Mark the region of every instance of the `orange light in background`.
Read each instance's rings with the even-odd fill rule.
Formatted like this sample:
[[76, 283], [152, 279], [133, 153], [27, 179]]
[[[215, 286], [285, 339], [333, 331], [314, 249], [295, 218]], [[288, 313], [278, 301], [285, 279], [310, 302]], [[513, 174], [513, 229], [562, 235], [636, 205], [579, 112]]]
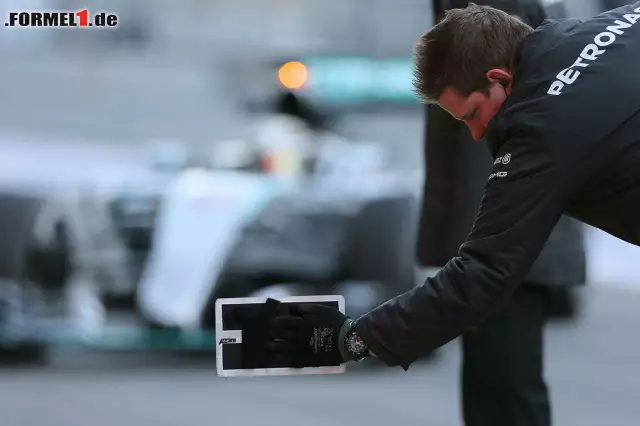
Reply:
[[308, 71], [306, 65], [300, 62], [287, 62], [280, 67], [278, 71], [278, 77], [281, 84], [288, 89], [299, 89], [303, 87], [307, 81]]

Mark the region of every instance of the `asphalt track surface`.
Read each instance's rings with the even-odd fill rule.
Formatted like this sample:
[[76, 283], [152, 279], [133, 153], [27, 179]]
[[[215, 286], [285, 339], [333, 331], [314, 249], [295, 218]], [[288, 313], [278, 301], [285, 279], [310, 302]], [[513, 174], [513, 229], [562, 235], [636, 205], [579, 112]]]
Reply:
[[[58, 353], [48, 368], [0, 369], [0, 425], [5, 426], [177, 426], [205, 424], [230, 426], [303, 424], [307, 426], [334, 425], [424, 425], [447, 426], [459, 425], [457, 384], [459, 359], [458, 342], [453, 342], [440, 351], [435, 359], [412, 366], [408, 372], [387, 368], [350, 368], [346, 374], [332, 376], [237, 379], [217, 377], [213, 360], [165, 355], [86, 353]], [[583, 314], [578, 322], [553, 324], [548, 331], [548, 364], [547, 373], [553, 396], [555, 425], [601, 426], [605, 424], [634, 425], [640, 417], [640, 406], [637, 402], [640, 394], [640, 343], [637, 331], [640, 320], [640, 294], [593, 287], [585, 294]]]

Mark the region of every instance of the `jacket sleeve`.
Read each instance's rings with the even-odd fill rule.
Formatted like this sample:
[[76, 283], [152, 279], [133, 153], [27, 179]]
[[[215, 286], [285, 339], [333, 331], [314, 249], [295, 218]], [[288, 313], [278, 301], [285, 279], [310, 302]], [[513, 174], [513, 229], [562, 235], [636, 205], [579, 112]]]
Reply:
[[516, 138], [505, 143], [497, 155], [471, 234], [459, 249], [458, 256], [450, 260], [438, 274], [419, 286], [387, 302], [360, 318], [356, 324], [357, 332], [373, 353], [389, 366], [401, 365], [406, 371], [412, 362], [461, 335], [483, 321], [509, 298], [533, 264], [567, 204], [567, 187], [564, 169], [555, 164], [548, 146], [534, 139]]

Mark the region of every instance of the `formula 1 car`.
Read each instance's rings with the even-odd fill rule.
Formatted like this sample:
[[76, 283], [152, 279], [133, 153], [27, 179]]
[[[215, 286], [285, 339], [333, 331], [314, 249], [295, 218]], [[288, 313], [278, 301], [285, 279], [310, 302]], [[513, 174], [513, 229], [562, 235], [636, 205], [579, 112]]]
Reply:
[[[183, 342], [183, 337], [194, 331], [214, 329], [214, 303], [218, 297], [241, 297], [284, 288], [288, 294], [344, 294], [348, 300], [347, 311], [354, 317], [414, 285], [412, 255], [416, 204], [414, 192], [401, 175], [366, 172], [364, 167], [355, 167], [351, 174], [334, 166], [331, 172], [325, 164], [325, 174], [296, 182], [277, 176], [234, 170], [187, 169], [175, 174], [167, 185], [150, 186], [133, 198], [130, 192], [111, 201], [117, 231], [130, 251], [140, 253], [140, 277], [134, 290], [137, 302], [133, 313], [143, 318], [124, 327], [114, 326], [115, 310], [104, 310], [97, 297], [106, 289], [98, 284], [104, 259], [94, 248], [95, 230], [103, 229], [97, 214], [86, 210], [86, 200], [30, 193], [22, 188], [2, 189], [0, 199], [0, 230], [3, 236], [0, 289], [0, 364], [10, 359], [20, 362], [46, 362], [49, 345], [70, 344], [97, 348], [150, 349], [216, 349], [209, 332], [201, 334], [206, 344]], [[362, 148], [339, 147], [340, 158], [349, 158], [352, 167]], [[145, 331], [169, 331], [163, 343], [154, 342]], [[113, 262], [111, 269], [126, 268], [125, 262]], [[83, 218], [94, 222], [83, 227]]]

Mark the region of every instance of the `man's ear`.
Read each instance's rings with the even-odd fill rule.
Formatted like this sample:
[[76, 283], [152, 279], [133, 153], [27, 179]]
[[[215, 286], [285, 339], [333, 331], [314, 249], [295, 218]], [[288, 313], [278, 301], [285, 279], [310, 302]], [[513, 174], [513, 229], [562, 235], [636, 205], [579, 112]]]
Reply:
[[486, 78], [492, 83], [497, 83], [504, 87], [505, 89], [510, 87], [512, 83], [513, 79], [513, 75], [509, 72], [498, 68], [489, 70], [486, 74]]

